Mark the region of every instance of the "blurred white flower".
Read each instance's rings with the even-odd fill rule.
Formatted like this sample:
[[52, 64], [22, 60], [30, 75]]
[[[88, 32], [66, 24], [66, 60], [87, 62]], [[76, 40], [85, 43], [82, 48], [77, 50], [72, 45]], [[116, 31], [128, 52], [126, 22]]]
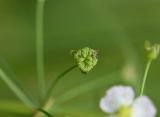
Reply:
[[113, 87], [107, 91], [105, 96], [101, 99], [100, 104], [100, 108], [105, 112], [109, 114], [114, 117], [155, 117], [156, 115], [156, 109], [154, 105], [148, 97], [144, 96], [139, 97], [135, 99], [133, 98], [135, 97], [134, 92], [132, 88], [128, 86], [115, 86]]

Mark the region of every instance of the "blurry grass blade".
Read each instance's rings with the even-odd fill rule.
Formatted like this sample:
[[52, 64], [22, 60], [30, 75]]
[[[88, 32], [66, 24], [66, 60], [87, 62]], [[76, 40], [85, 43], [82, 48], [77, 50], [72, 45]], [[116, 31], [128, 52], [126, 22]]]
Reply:
[[29, 97], [24, 91], [14, 80], [15, 79], [12, 79], [6, 75], [2, 69], [0, 69], [0, 77], [10, 88], [25, 104], [30, 108], [32, 109], [36, 107], [35, 106], [31, 99]]
[[29, 109], [21, 103], [17, 101], [9, 100], [0, 100], [0, 111], [6, 113], [10, 114], [9, 113], [12, 115], [12, 114], [16, 114], [21, 115], [19, 114], [30, 115], [31, 114]]
[[62, 103], [71, 99], [79, 95], [86, 93], [90, 91], [95, 90], [102, 87], [106, 85], [110, 82], [111, 84], [111, 82], [120, 81], [117, 79], [120, 79], [119, 76], [120, 78], [120, 74], [118, 73], [112, 73], [112, 74], [105, 76], [104, 76], [100, 78], [98, 78], [92, 81], [90, 81], [87, 83], [81, 85], [77, 87], [72, 89], [69, 91], [68, 91], [62, 95], [58, 98], [57, 97], [56, 103]]
[[45, 85], [44, 70], [44, 55], [43, 51], [44, 53], [43, 46], [44, 46], [43, 43], [43, 21], [44, 17], [43, 19], [44, 10], [45, 0], [37, 0], [36, 16], [36, 36], [37, 52], [37, 72], [38, 86], [40, 97], [41, 102], [44, 99], [45, 95]]

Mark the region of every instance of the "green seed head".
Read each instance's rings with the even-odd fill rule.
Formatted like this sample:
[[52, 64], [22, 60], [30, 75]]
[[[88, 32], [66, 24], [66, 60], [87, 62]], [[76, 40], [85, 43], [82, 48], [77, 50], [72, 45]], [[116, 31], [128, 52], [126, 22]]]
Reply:
[[153, 60], [157, 59], [158, 56], [160, 52], [160, 45], [158, 44], [151, 45], [149, 41], [146, 41], [145, 44], [145, 49], [147, 53], [147, 56], [149, 60]]
[[84, 48], [77, 50], [72, 50], [71, 53], [73, 57], [76, 62], [77, 65], [82, 72], [85, 73], [89, 72], [97, 63], [98, 59], [97, 57], [98, 53], [97, 51], [87, 47], [84, 47]]

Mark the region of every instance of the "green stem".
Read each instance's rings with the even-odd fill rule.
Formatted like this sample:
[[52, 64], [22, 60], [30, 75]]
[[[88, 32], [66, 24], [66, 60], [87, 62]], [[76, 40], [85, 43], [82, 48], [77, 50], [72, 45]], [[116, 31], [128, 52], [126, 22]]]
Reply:
[[46, 102], [41, 106], [43, 107], [38, 108], [35, 112], [33, 116], [34, 117], [46, 117], [46, 116], [50, 117], [53, 116], [52, 117], [55, 115], [51, 115], [49, 112], [49, 111], [53, 109], [51, 107], [53, 106], [54, 100], [53, 98], [50, 98], [46, 100]]
[[141, 97], [143, 95], [144, 91], [147, 78], [147, 77], [149, 70], [152, 60], [148, 60], [144, 74], [142, 85], [140, 95]]
[[25, 92], [15, 81], [5, 74], [3, 70], [1, 68], [0, 70], [0, 76], [1, 78], [10, 88], [19, 98], [20, 100], [24, 102], [24, 105], [25, 103], [27, 107], [28, 106], [31, 110], [32, 108], [32, 110], [36, 108], [36, 107], [32, 100]]
[[45, 93], [45, 85], [44, 70], [44, 56], [43, 56], [44, 54], [43, 45], [44, 47], [43, 42], [44, 44], [43, 39], [43, 20], [44, 10], [45, 0], [37, 0], [36, 16], [36, 38], [37, 50], [36, 48], [37, 54], [37, 74], [38, 82], [39, 94], [41, 102], [43, 99], [44, 101]]
[[73, 70], [73, 69], [77, 67], [77, 65], [75, 65], [71, 67], [60, 74], [51, 85], [51, 86], [48, 91], [47, 95], [47, 99], [48, 98], [51, 96], [54, 89], [56, 85], [60, 80], [61, 79], [68, 73]]
[[40, 108], [37, 110], [49, 117], [55, 117], [43, 109]]

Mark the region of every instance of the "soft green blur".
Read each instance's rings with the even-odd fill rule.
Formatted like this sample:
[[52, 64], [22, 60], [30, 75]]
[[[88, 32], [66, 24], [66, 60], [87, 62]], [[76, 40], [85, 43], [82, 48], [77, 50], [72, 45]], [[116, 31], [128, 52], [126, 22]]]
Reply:
[[[150, 0], [142, 1], [136, 0], [132, 1], [128, 0], [46, 0], [44, 22], [45, 30], [44, 34], [45, 50], [45, 74], [48, 88], [51, 81], [53, 81], [56, 76], [66, 69], [74, 65], [73, 59], [69, 53], [71, 49], [76, 49], [88, 46], [99, 51], [99, 58], [98, 63], [93, 70], [86, 75], [82, 74], [78, 69], [76, 69], [65, 76], [57, 86], [53, 96], [57, 98], [57, 104], [53, 111], [57, 117], [63, 117], [67, 116], [76, 117], [103, 117], [105, 114], [99, 109], [99, 100], [105, 93], [106, 89], [114, 85], [123, 84], [133, 85], [138, 95], [140, 88], [140, 82], [141, 82], [146, 62], [146, 58], [144, 50], [144, 41], [147, 40], [160, 43], [160, 0]], [[18, 82], [31, 96], [37, 102], [38, 94], [36, 76], [36, 51], [35, 28], [35, 14], [36, 0], [0, 0], [0, 67], [3, 67], [10, 76], [14, 76]], [[0, 79], [0, 116], [7, 117], [30, 117], [31, 113]], [[149, 72], [145, 92], [154, 102], [158, 110], [160, 110], [160, 92], [159, 94], [160, 82], [160, 57], [154, 61]], [[121, 72], [122, 76], [117, 73]]]

